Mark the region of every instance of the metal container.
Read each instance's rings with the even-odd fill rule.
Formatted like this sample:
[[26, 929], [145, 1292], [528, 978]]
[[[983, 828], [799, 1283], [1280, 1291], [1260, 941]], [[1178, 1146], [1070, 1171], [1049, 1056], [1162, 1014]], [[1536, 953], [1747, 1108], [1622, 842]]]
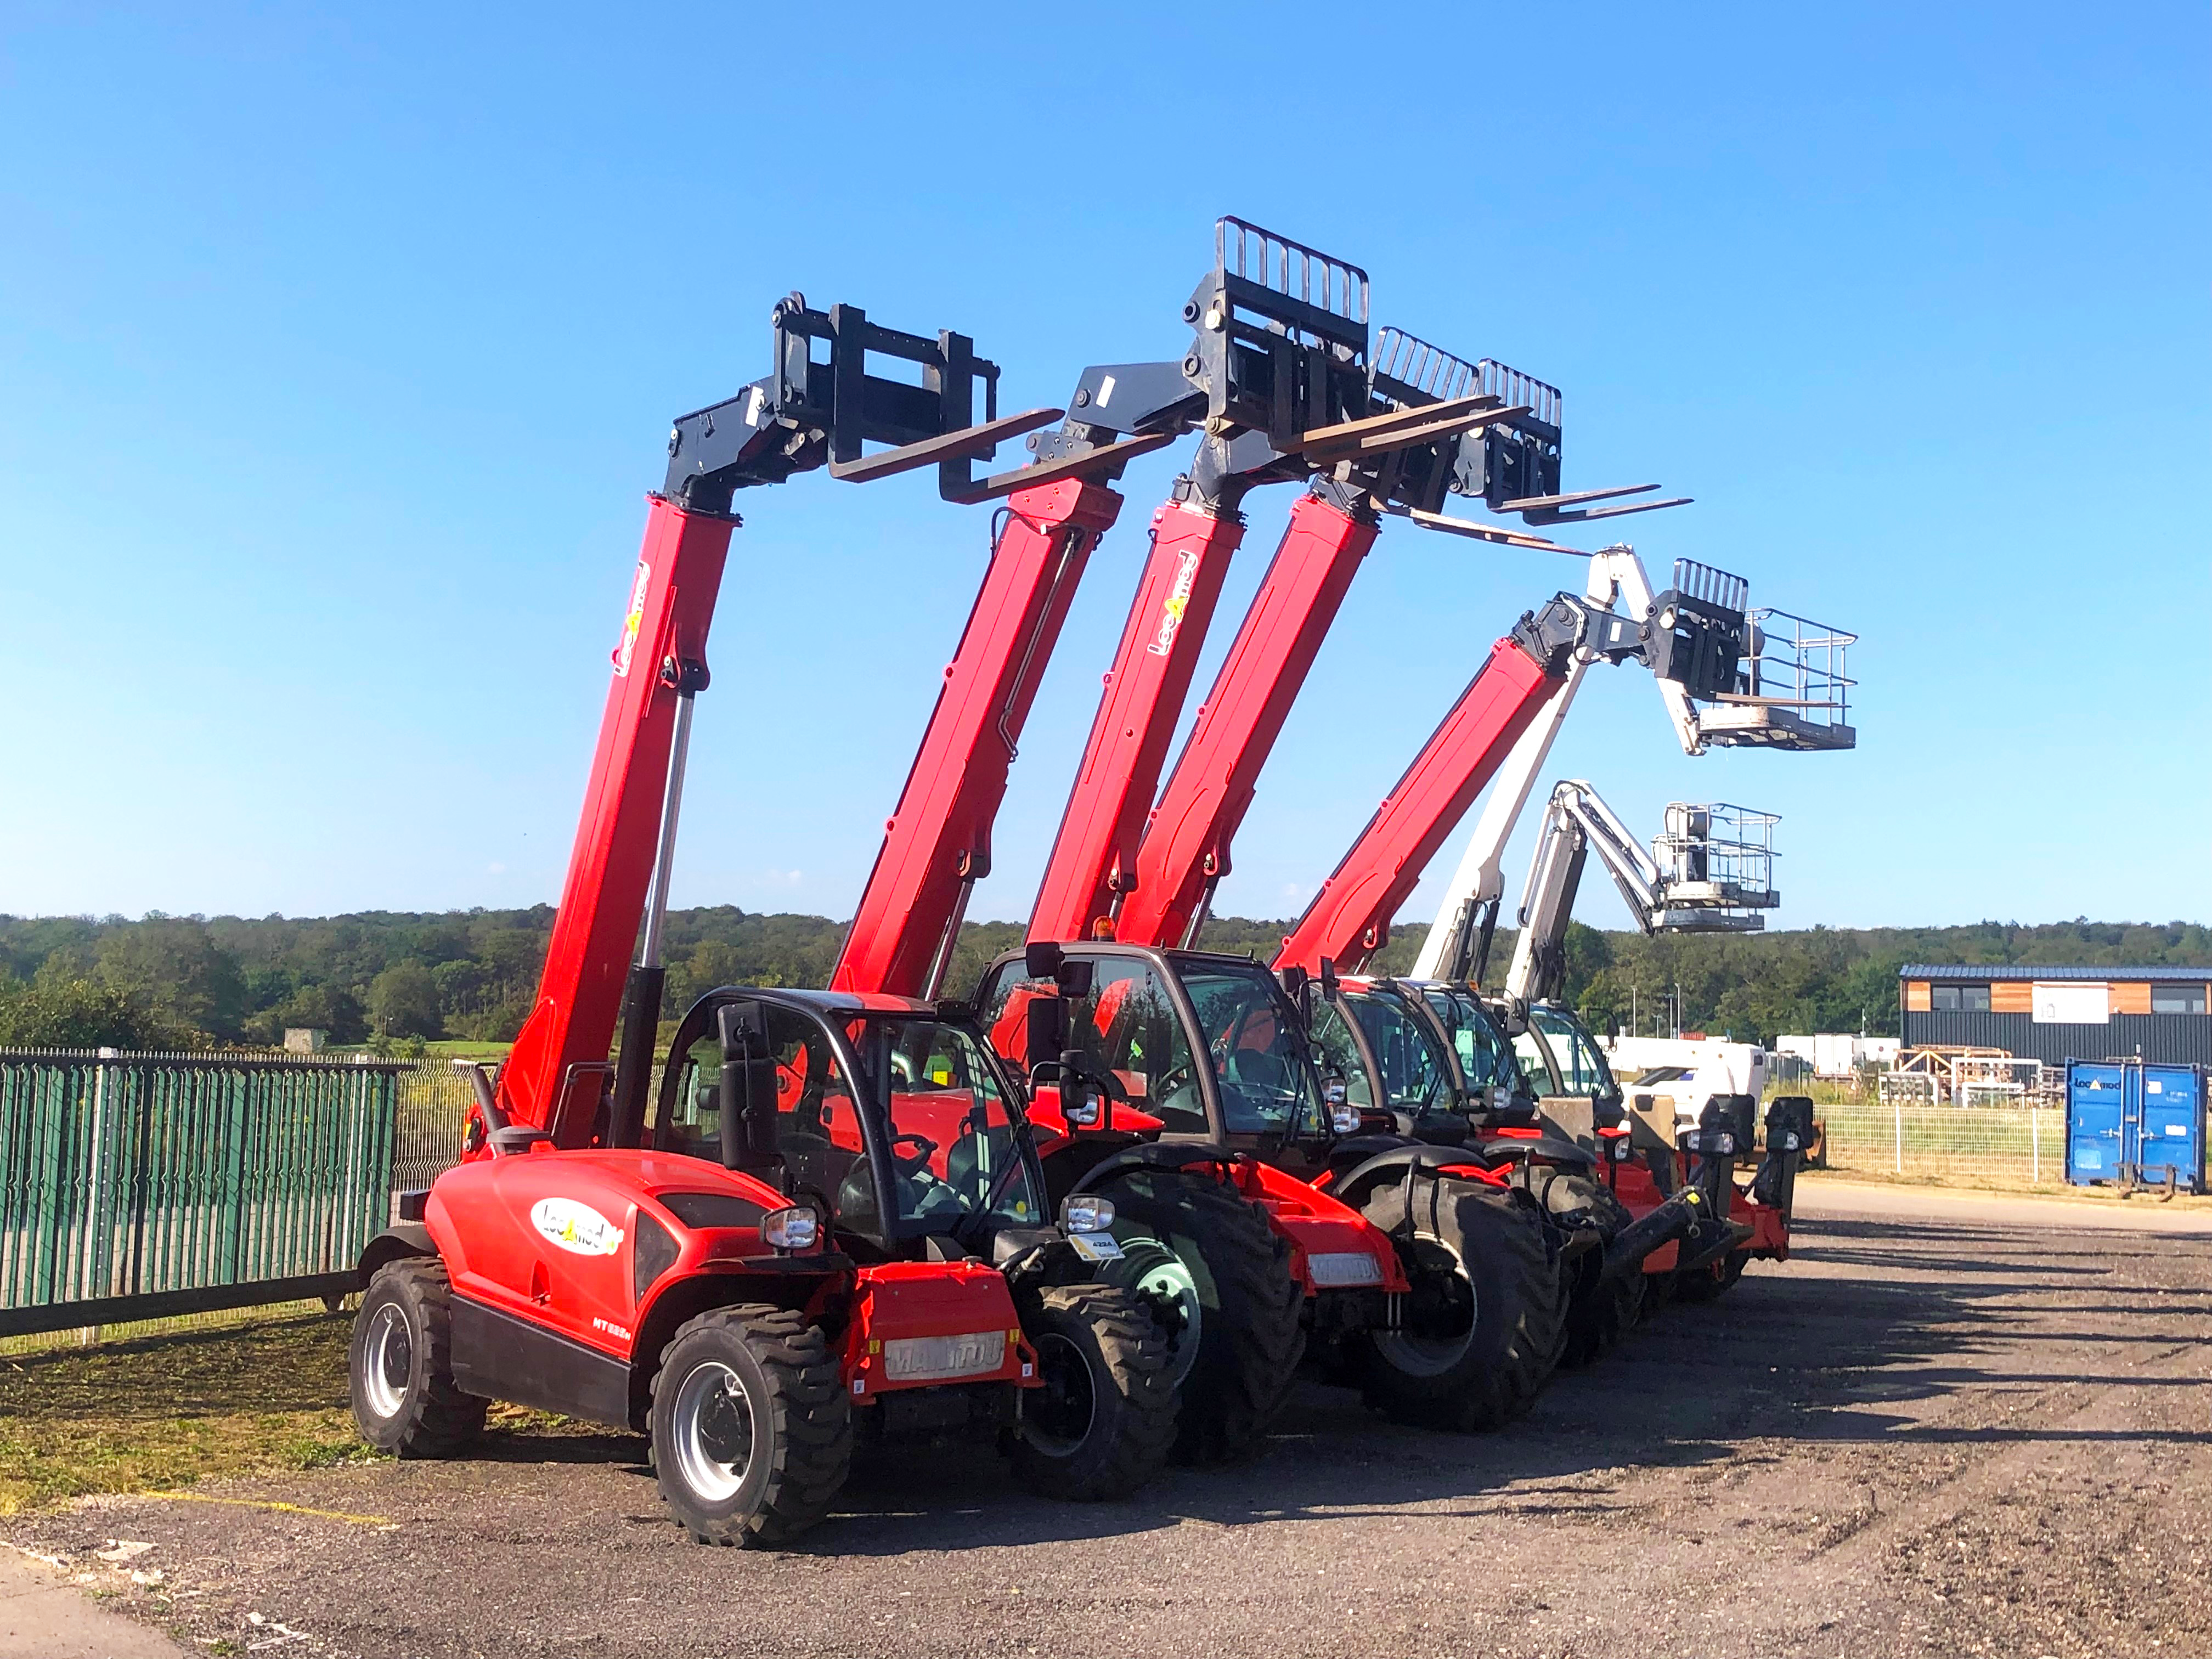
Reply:
[[2071, 1184], [2114, 1183], [2124, 1188], [2156, 1185], [2196, 1193], [2204, 1190], [2206, 1170], [2204, 1123], [2208, 1069], [2197, 1066], [2158, 1064], [2130, 1060], [2076, 1061], [2068, 1062], [2066, 1180]]

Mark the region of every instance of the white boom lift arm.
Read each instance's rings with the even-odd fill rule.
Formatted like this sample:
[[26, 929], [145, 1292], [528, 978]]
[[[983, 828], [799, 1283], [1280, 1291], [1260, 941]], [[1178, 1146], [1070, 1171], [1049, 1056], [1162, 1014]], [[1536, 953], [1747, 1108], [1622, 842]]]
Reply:
[[1611, 876], [1642, 933], [1749, 932], [1764, 928], [1764, 911], [1779, 906], [1779, 894], [1772, 888], [1771, 832], [1777, 817], [1723, 804], [1668, 805], [1665, 830], [1648, 854], [1587, 781], [1571, 780], [1557, 784], [1547, 807], [1519, 912], [1516, 945], [1504, 987], [1508, 1000], [1528, 1003], [1556, 996], [1564, 971], [1564, 940], [1587, 855], [1594, 848]]
[[[1695, 757], [1711, 745], [1826, 750], [1855, 746], [1849, 715], [1845, 653], [1855, 636], [1776, 611], [1749, 611], [1751, 635], [1744, 666], [1747, 690], [1701, 707], [1674, 679], [1654, 677], [1684, 753]], [[1559, 688], [1521, 737], [1500, 769], [1412, 970], [1413, 978], [1470, 981], [1478, 977], [1486, 959], [1502, 898], [1504, 852], [1595, 653], [1586, 648], [1577, 653]], [[1584, 597], [1601, 609], [1619, 605], [1638, 620], [1650, 617], [1656, 596], [1642, 561], [1631, 546], [1618, 544], [1590, 555]], [[1742, 609], [1747, 585], [1739, 578], [1685, 561], [1676, 568], [1675, 592]], [[1653, 618], [1661, 629], [1672, 629], [1670, 616]]]

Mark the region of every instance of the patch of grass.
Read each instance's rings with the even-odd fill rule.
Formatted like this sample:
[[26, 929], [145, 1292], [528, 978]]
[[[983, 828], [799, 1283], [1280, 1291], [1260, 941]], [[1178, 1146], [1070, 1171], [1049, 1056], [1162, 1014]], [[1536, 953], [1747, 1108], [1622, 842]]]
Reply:
[[[118, 1343], [0, 1358], [0, 1516], [86, 1494], [159, 1490], [208, 1477], [320, 1468], [380, 1456], [359, 1440], [348, 1405], [347, 1349], [352, 1316], [319, 1313], [216, 1330], [191, 1330]], [[528, 1436], [600, 1431], [551, 1414], [496, 1405], [489, 1419], [495, 1431]]]
[[371, 1455], [356, 1437], [346, 1403], [346, 1348], [350, 1316], [319, 1314], [220, 1330], [190, 1331], [84, 1349], [65, 1349], [0, 1360], [0, 1515], [82, 1494], [160, 1489], [209, 1475], [317, 1467]]

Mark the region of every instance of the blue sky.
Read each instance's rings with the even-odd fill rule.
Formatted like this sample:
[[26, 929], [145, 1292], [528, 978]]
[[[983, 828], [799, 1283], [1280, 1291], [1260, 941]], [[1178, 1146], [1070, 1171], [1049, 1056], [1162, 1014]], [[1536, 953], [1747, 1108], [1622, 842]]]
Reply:
[[[1118, 5], [1109, 15], [1007, 6], [848, 7], [811, 21], [769, 8], [96, 8], [17, 3], [0, 26], [0, 911], [292, 914], [531, 903], [556, 895], [667, 420], [764, 372], [770, 305], [793, 288], [909, 329], [960, 328], [1006, 367], [1003, 407], [1062, 402], [1084, 364], [1170, 356], [1218, 214], [1235, 212], [1366, 266], [1378, 318], [1564, 386], [1569, 488], [1660, 479], [1698, 504], [1623, 525], [1656, 572], [1686, 555], [1744, 574], [1765, 602], [1857, 630], [1859, 750], [1847, 757], [1680, 756], [1646, 675], [1601, 671], [1562, 737], [1553, 773], [1589, 777], [1641, 829], [1672, 799], [1729, 799], [1783, 812], [1780, 926], [2207, 916], [2212, 557], [2199, 504], [2208, 451], [2208, 20], [2202, 5], [1577, 8]], [[849, 915], [981, 570], [988, 514], [941, 503], [921, 476], [856, 488], [817, 476], [749, 495], [716, 623], [676, 899]], [[1218, 909], [1282, 915], [1299, 908], [1500, 631], [1578, 571], [1392, 525], [1357, 583], [1265, 776]], [[1030, 726], [975, 916], [1026, 911], [1143, 549], [1142, 526], [1176, 466], [1162, 456], [1131, 470], [1122, 527], [1099, 551]], [[1224, 648], [1291, 505], [1283, 489], [1257, 494], [1200, 684]], [[1595, 881], [1583, 915], [1617, 926], [1618, 903]]]

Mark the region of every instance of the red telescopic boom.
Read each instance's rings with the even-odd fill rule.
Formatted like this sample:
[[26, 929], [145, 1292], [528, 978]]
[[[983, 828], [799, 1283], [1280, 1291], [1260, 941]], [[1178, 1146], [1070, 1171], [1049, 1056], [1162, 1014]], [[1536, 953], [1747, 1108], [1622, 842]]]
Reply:
[[1214, 887], [1230, 868], [1230, 846], [1252, 799], [1258, 777], [1355, 573], [1378, 530], [1370, 510], [1346, 508], [1314, 493], [1297, 502], [1287, 530], [1148, 823], [1137, 857], [1135, 889], [1125, 896], [1116, 923], [1116, 938], [1133, 943], [1170, 947], [1194, 943]]
[[1358, 972], [1388, 941], [1389, 921], [1419, 882], [1426, 865], [1565, 677], [1565, 660], [1542, 661], [1521, 637], [1510, 636], [1498, 641], [1482, 666], [1371, 819], [1289, 936], [1273, 964], [1279, 969], [1295, 964], [1317, 975], [1325, 958], [1342, 972]]
[[1063, 942], [1088, 938], [1112, 913], [1116, 898], [1133, 880], [1137, 851], [1174, 727], [1186, 699], [1231, 556], [1243, 539], [1243, 521], [1233, 512], [1220, 515], [1194, 505], [1170, 503], [1154, 514], [1152, 551], [1139, 582], [1030, 921], [1028, 939]]
[[[577, 831], [538, 994], [513, 1050], [493, 1083], [483, 1079], [467, 1139], [471, 1155], [501, 1130], [548, 1134], [557, 1146], [633, 1143], [639, 1133], [665, 975], [659, 954], [693, 696], [707, 685], [706, 644], [733, 528], [732, 493], [825, 465], [834, 476], [860, 482], [933, 465], [946, 500], [971, 501], [991, 489], [971, 473], [1000, 441], [1058, 419], [1056, 408], [1000, 418], [995, 409], [997, 366], [975, 355], [970, 339], [946, 331], [932, 338], [883, 328], [852, 306], [814, 312], [797, 295], [776, 306], [772, 319], [774, 371], [730, 399], [678, 418], [669, 438], [667, 480], [651, 503]], [[922, 386], [869, 374], [872, 355], [920, 366]], [[619, 1018], [624, 1033], [620, 1076], [607, 1060]]]
[[[692, 512], [655, 495], [634, 580], [581, 814], [535, 1005], [499, 1075], [499, 1103], [510, 1123], [554, 1132], [557, 1144], [582, 1145], [591, 1135], [628, 968], [656, 862], [680, 702], [706, 682], [705, 646], [736, 517], [726, 514]], [[564, 1087], [586, 1079], [580, 1107], [562, 1110]]]
[[1110, 489], [1076, 478], [1013, 492], [984, 580], [883, 842], [830, 981], [833, 990], [933, 997], [939, 988], [972, 884], [989, 872], [991, 831], [1026, 718], [1093, 545], [1116, 517], [1123, 499]]

